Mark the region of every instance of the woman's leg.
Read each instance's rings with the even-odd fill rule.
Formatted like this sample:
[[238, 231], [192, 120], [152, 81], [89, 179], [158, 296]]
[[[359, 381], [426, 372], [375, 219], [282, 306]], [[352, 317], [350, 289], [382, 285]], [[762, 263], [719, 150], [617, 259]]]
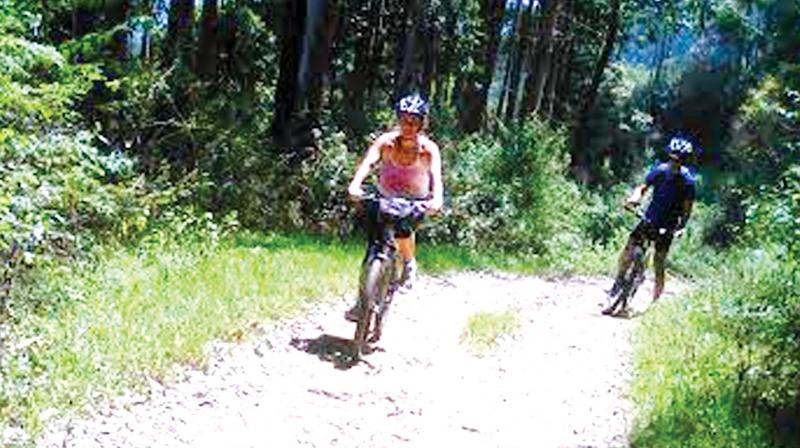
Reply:
[[415, 240], [414, 235], [412, 232], [409, 237], [403, 238], [398, 237], [396, 240], [399, 253], [400, 251], [401, 256], [405, 262], [409, 262], [415, 258]]

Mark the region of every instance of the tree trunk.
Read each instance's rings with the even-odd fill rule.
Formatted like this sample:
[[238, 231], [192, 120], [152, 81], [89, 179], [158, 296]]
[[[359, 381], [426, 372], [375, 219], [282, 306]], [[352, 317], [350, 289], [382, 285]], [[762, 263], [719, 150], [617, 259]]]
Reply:
[[218, 30], [219, 20], [217, 0], [203, 0], [203, 4], [200, 34], [197, 55], [197, 73], [201, 79], [211, 80], [215, 77], [217, 70], [218, 46]]
[[501, 84], [499, 101], [496, 110], [496, 116], [501, 117], [504, 111], [506, 98], [508, 95], [509, 81], [514, 59], [519, 46], [520, 34], [520, 25], [521, 19], [524, 14], [520, 13], [521, 5], [517, 4], [513, 9], [510, 21], [513, 25], [514, 32], [507, 38], [507, 48], [504, 69], [503, 79]]
[[338, 22], [338, 16], [334, 7], [330, 6], [328, 0], [306, 0], [290, 2], [284, 5], [285, 10], [282, 31], [282, 42], [280, 72], [275, 98], [275, 110], [272, 129], [276, 142], [280, 148], [294, 154], [296, 160], [310, 154], [316, 146], [316, 138], [312, 129], [317, 125], [317, 121], [322, 105], [324, 86], [324, 77], [329, 69], [332, 45]]
[[620, 0], [610, 0], [606, 36], [600, 57], [595, 65], [591, 82], [587, 92], [582, 96], [583, 100], [577, 116], [577, 121], [574, 131], [574, 143], [572, 147], [572, 165], [575, 172], [582, 173], [583, 182], [591, 182], [591, 178], [585, 174], [591, 172], [587, 152], [588, 148], [586, 140], [587, 133], [584, 129], [596, 99], [605, 69], [607, 66], [617, 38], [617, 32], [619, 24]]
[[565, 121], [568, 114], [568, 109], [564, 107], [569, 89], [569, 69], [573, 48], [573, 39], [570, 39], [563, 43], [554, 65], [554, 81], [548, 94], [548, 99], [547, 116], [554, 121]]
[[383, 74], [381, 68], [383, 66], [386, 37], [388, 33], [387, 28], [387, 0], [376, 0], [376, 8], [370, 16], [370, 27], [372, 31], [369, 42], [368, 59], [368, 63], [365, 68], [367, 73], [367, 87], [366, 98], [372, 100], [375, 95], [375, 90], [383, 85]]
[[442, 5], [445, 16], [443, 35], [440, 39], [444, 44], [439, 52], [440, 57], [438, 60], [438, 76], [435, 81], [436, 83], [436, 95], [435, 102], [440, 107], [445, 107], [451, 105], [451, 84], [453, 77], [453, 71], [455, 63], [456, 47], [456, 36], [457, 14], [458, 10], [454, 4], [455, 0], [442, 0]]
[[172, 0], [169, 12], [167, 35], [164, 44], [164, 57], [163, 61], [164, 65], [168, 67], [174, 64], [179, 66], [179, 68], [192, 68], [192, 57], [194, 18], [194, 0]]
[[519, 39], [517, 48], [510, 61], [512, 65], [510, 72], [509, 86], [507, 95], [508, 99], [505, 116], [506, 121], [510, 123], [514, 118], [516, 114], [518, 96], [522, 65], [525, 58], [531, 45], [531, 36], [532, 16], [536, 3], [532, 2], [530, 7], [524, 11], [518, 32]]
[[463, 132], [471, 133], [480, 129], [485, 121], [486, 107], [489, 88], [493, 78], [496, 59], [496, 55], [499, 39], [499, 26], [502, 21], [506, 2], [502, 0], [482, 0], [480, 4], [481, 21], [480, 26], [480, 43], [476, 45], [472, 57], [477, 65], [476, 69], [465, 76], [461, 91], [461, 109], [459, 117], [459, 127]]
[[[364, 109], [365, 99], [370, 83], [370, 76], [373, 72], [371, 65], [373, 63], [370, 51], [374, 42], [376, 30], [371, 24], [369, 13], [374, 12], [372, 7], [376, 0], [368, 0], [355, 16], [350, 19], [352, 32], [355, 36], [354, 59], [353, 70], [345, 74], [344, 109], [347, 128], [357, 135], [364, 135], [367, 131], [367, 116]], [[366, 26], [359, 25], [366, 20]]]
[[272, 125], [273, 136], [280, 147], [288, 141], [289, 133], [288, 127], [291, 115], [296, 111], [299, 105], [298, 79], [306, 10], [306, 1], [298, 1], [283, 2], [282, 11], [280, 46], [280, 67], [274, 102], [275, 106]]
[[426, 24], [421, 31], [422, 41], [422, 71], [419, 89], [426, 97], [430, 98], [430, 96], [433, 80], [436, 79], [438, 39], [436, 31], [431, 24], [432, 20], [429, 20], [426, 16], [425, 21]]
[[399, 65], [396, 71], [395, 88], [395, 98], [397, 98], [419, 88], [419, 82], [416, 69], [417, 35], [419, 31], [418, 25], [420, 21], [420, 0], [406, 0], [405, 7], [405, 18], [402, 29], [405, 30], [401, 36], [402, 43], [397, 46], [402, 49]]
[[547, 3], [544, 19], [544, 22], [540, 28], [536, 49], [535, 66], [531, 68], [526, 82], [523, 103], [523, 115], [533, 114], [537, 113], [541, 105], [544, 89], [548, 76], [551, 71], [551, 67], [553, 54], [553, 44], [557, 21], [563, 0], [552, 0]]
[[329, 82], [329, 74], [335, 39], [339, 23], [338, 11], [333, 2], [326, 0], [313, 0], [309, 3], [318, 3], [317, 7], [312, 9], [314, 16], [309, 15], [307, 21], [307, 35], [311, 36], [310, 43], [307, 53], [310, 59], [308, 63], [308, 84], [306, 89], [307, 107], [309, 114], [307, 119], [316, 126], [322, 110], [326, 82]]

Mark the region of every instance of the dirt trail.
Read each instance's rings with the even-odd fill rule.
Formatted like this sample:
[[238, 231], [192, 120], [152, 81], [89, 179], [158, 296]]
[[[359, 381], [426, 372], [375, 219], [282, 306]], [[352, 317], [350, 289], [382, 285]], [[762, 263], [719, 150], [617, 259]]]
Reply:
[[[439, 278], [422, 278], [415, 289], [396, 298], [379, 350], [367, 356], [366, 361], [348, 369], [338, 368], [329, 356], [338, 346], [338, 337], [351, 338], [354, 326], [341, 318], [349, 303], [344, 298], [319, 307], [304, 317], [263, 328], [248, 342], [237, 344], [216, 343], [211, 349], [213, 353], [205, 371], [187, 370], [180, 381], [166, 387], [153, 383], [148, 397], [130, 399], [97, 411], [92, 418], [55, 427], [38, 443], [42, 447], [424, 447], [436, 446], [487, 447], [625, 447], [632, 411], [624, 391], [631, 374], [629, 336], [634, 321], [601, 316], [599, 303], [606, 281], [586, 278], [559, 280], [471, 273]], [[514, 335], [503, 339], [497, 348], [481, 359], [473, 356], [459, 340], [469, 316], [480, 311], [499, 312], [516, 309], [522, 325]], [[637, 301], [646, 302], [650, 291], [642, 290]]]

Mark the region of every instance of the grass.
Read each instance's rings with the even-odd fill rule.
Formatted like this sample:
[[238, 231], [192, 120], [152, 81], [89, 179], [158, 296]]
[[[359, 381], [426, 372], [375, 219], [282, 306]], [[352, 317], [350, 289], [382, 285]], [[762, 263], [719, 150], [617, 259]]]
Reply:
[[595, 275], [608, 275], [613, 267], [617, 249], [604, 247], [599, 245], [575, 250], [564, 250], [548, 256], [541, 256], [534, 254], [514, 254], [484, 249], [473, 249], [450, 245], [427, 245], [423, 243], [419, 245], [417, 257], [422, 268], [428, 273], [434, 274], [443, 272], [465, 270], [490, 270], [529, 275], [568, 275], [572, 274]]
[[797, 440], [796, 428], [787, 432], [773, 427], [771, 413], [792, 401], [797, 389], [796, 377], [789, 370], [798, 368], [796, 343], [789, 342], [794, 328], [790, 321], [798, 315], [796, 288], [785, 285], [789, 278], [769, 255], [757, 259], [750, 250], [730, 254], [726, 264], [691, 295], [662, 303], [639, 321], [634, 339], [635, 376], [631, 386], [631, 395], [637, 409], [635, 428], [631, 437], [633, 446], [650, 447], [738, 447], [797, 446], [780, 440]]
[[501, 313], [481, 312], [475, 314], [469, 317], [464, 331], [462, 334], [462, 342], [465, 343], [470, 351], [477, 356], [482, 356], [489, 352], [496, 344], [500, 337], [514, 333], [520, 326], [518, 313], [514, 311], [506, 311]]
[[144, 250], [119, 250], [106, 257], [91, 271], [67, 270], [50, 281], [59, 282], [58, 289], [72, 299], [51, 313], [29, 316], [17, 325], [16, 341], [33, 341], [5, 358], [8, 362], [0, 392], [0, 421], [20, 426], [33, 435], [42, 429], [42, 415], [75, 411], [101, 397], [112, 396], [141, 384], [144, 375], [167, 380], [175, 364], [202, 366], [205, 360], [204, 348], [210, 340], [237, 338], [251, 323], [294, 316], [313, 301], [355, 290], [361, 248], [351, 244], [337, 244], [300, 237], [244, 235], [214, 247], [175, 245]]

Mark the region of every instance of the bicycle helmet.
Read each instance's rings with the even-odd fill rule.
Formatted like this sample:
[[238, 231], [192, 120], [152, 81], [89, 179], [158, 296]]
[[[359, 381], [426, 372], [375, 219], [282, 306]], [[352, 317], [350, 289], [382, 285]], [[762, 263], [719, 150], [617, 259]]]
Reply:
[[396, 113], [407, 113], [419, 116], [419, 117], [423, 118], [427, 115], [429, 107], [428, 103], [418, 94], [413, 94], [402, 97], [398, 102], [396, 106]]
[[686, 161], [693, 153], [693, 146], [691, 142], [683, 138], [679, 137], [673, 137], [669, 142], [667, 146], [667, 151], [670, 156], [675, 156], [681, 161]]

